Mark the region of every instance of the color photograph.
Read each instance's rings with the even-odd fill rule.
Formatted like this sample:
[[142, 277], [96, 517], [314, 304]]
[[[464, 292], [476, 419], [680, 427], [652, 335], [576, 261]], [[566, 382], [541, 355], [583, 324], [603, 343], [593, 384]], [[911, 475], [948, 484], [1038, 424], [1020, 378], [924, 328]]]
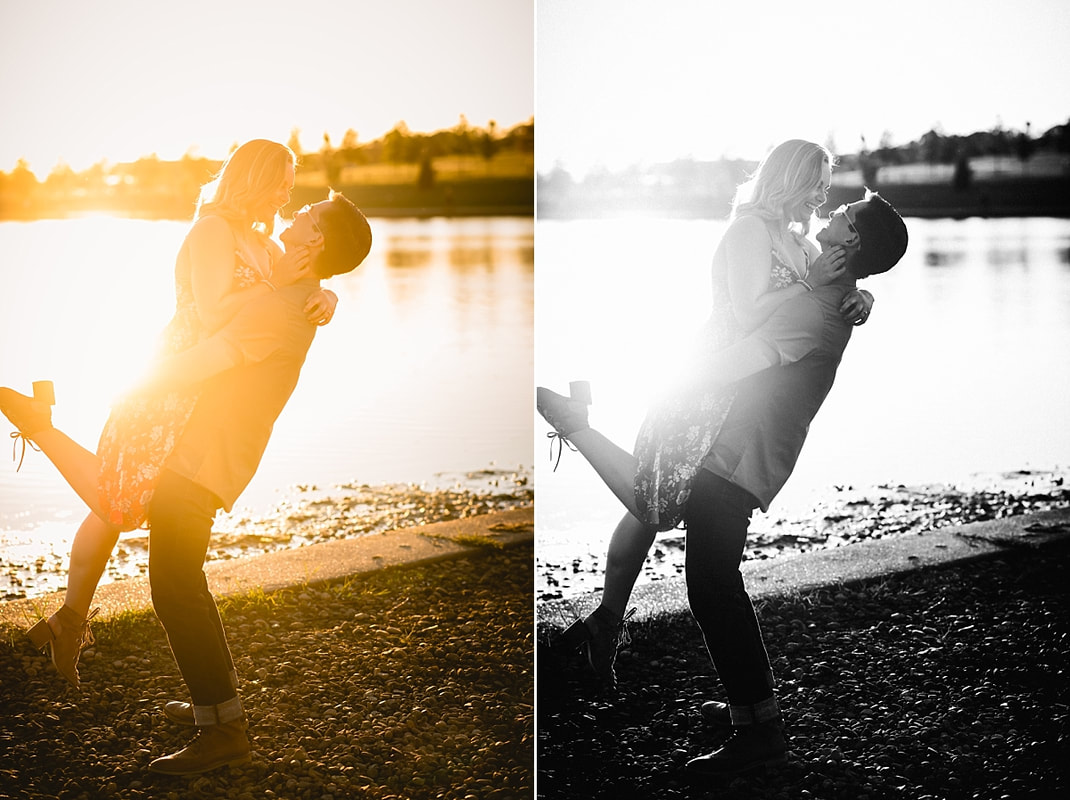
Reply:
[[0, 469], [0, 797], [530, 797], [534, 793], [533, 452], [535, 60], [533, 0], [354, 2], [24, 2], [0, 3], [0, 341], [0, 420], [13, 452]]

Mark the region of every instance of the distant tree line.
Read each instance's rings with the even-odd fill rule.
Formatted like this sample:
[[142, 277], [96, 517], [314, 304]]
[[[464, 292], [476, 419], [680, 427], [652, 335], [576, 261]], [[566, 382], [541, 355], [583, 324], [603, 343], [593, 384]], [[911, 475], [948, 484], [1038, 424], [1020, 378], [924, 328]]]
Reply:
[[496, 122], [491, 119], [486, 128], [471, 126], [463, 114], [455, 127], [430, 133], [413, 133], [404, 121], [399, 122], [381, 138], [365, 144], [359, 143], [357, 131], [348, 129], [337, 147], [332, 143], [328, 134], [324, 134], [322, 146], [316, 153], [303, 153], [300, 144], [300, 129], [293, 129], [288, 144], [301, 158], [303, 164], [310, 169], [320, 169], [328, 176], [328, 182], [333, 183], [343, 168], [370, 165], [419, 165], [425, 174], [434, 159], [446, 156], [476, 156], [488, 162], [500, 153], [534, 154], [534, 121], [519, 124], [503, 132], [499, 130]]
[[[613, 171], [600, 166], [578, 179], [560, 165], [537, 177], [539, 213], [546, 216], [615, 215], [624, 212], [660, 212], [708, 218], [727, 216], [737, 186], [753, 172], [758, 162], [734, 159], [699, 161], [688, 158], [660, 164], [636, 165]], [[1025, 131], [1008, 130], [997, 124], [993, 129], [964, 135], [949, 135], [936, 128], [905, 144], [893, 145], [891, 132], [884, 132], [877, 146], [871, 149], [863, 138], [856, 153], [842, 154], [831, 140], [825, 143], [837, 156], [837, 173], [860, 170], [863, 184], [876, 189], [880, 184], [881, 169], [916, 164], [929, 165], [933, 175], [943, 166], [942, 180], [963, 191], [969, 187], [972, 180], [970, 161], [991, 156], [1024, 166], [1041, 155], [1049, 156], [1047, 168], [1030, 175], [1034, 178], [1070, 178], [1070, 121], [1034, 136], [1028, 122]]]
[[[154, 154], [132, 162], [111, 164], [101, 161], [79, 172], [60, 162], [42, 181], [21, 158], [10, 172], [0, 172], [0, 218], [25, 219], [90, 210], [118, 211], [142, 215], [188, 217], [192, 212], [200, 187], [216, 174], [223, 161], [187, 154], [177, 161], [163, 161]], [[300, 158], [299, 172], [319, 171], [327, 185], [336, 185], [345, 168], [418, 165], [421, 181], [433, 181], [433, 159], [450, 156], [473, 156], [489, 164], [497, 156], [511, 153], [531, 156], [534, 152], [534, 120], [501, 131], [493, 120], [484, 128], [470, 125], [463, 116], [455, 127], [430, 133], [411, 132], [403, 121], [382, 137], [362, 144], [355, 129], [347, 130], [336, 147], [325, 132], [320, 150], [305, 153], [300, 146], [300, 130], [294, 129], [288, 143]]]

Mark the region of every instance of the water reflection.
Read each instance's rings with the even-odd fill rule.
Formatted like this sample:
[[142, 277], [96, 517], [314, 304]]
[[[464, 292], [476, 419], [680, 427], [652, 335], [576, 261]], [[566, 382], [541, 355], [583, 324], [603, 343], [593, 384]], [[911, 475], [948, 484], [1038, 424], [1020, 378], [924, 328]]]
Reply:
[[1020, 265], [1028, 268], [1028, 254], [1027, 250], [1024, 246], [1018, 248], [996, 249], [990, 250], [988, 254], [988, 264], [997, 268]]
[[388, 242], [387, 245], [396, 245], [386, 251], [385, 260], [388, 267], [395, 268], [416, 268], [425, 266], [433, 261], [430, 249], [410, 249], [397, 246], [398, 242]]
[[[774, 510], [785, 514], [808, 507], [813, 493], [838, 485], [954, 483], [977, 473], [995, 474], [1024, 468], [1049, 469], [1067, 465], [1070, 441], [1064, 406], [1070, 390], [1070, 272], [1067, 268], [1070, 220], [1036, 218], [1016, 220], [907, 220], [912, 245], [898, 267], [863, 284], [877, 297], [872, 319], [854, 333], [832, 392], [814, 423], [800, 461]], [[580, 377], [594, 382], [593, 424], [623, 446], [630, 446], [667, 359], [666, 342], [685, 342], [709, 312], [709, 260], [726, 224], [718, 221], [647, 220], [641, 225], [604, 221], [539, 223], [537, 383], [559, 388]], [[615, 501], [580, 458], [564, 458], [556, 474], [546, 462], [545, 425], [537, 420], [535, 445], [540, 548], [601, 552], [619, 512]], [[574, 295], [591, 298], [579, 316], [572, 304], [556, 303], [552, 288], [567, 285]]]
[[[277, 425], [263, 466], [241, 501], [254, 513], [274, 505], [284, 488], [298, 484], [332, 485], [350, 482], [431, 482], [495, 464], [507, 469], [531, 468], [533, 424], [530, 418], [534, 315], [533, 224], [530, 219], [488, 218], [455, 220], [371, 220], [377, 243], [362, 268], [327, 283], [341, 298], [334, 322], [318, 331], [298, 387]], [[0, 224], [0, 342], [0, 384], [25, 386], [45, 376], [57, 382], [56, 420], [78, 441], [94, 447], [113, 395], [134, 376], [152, 351], [154, 338], [174, 309], [172, 274], [175, 253], [188, 226], [184, 223], [103, 218]], [[82, 510], [72, 494], [42, 457], [28, 458], [20, 473], [0, 465], [0, 556], [6, 537], [34, 542], [40, 525], [60, 521], [64, 531]]]
[[931, 267], [945, 267], [958, 265], [964, 261], [966, 253], [947, 250], [930, 250], [925, 253], [924, 260], [925, 265]]

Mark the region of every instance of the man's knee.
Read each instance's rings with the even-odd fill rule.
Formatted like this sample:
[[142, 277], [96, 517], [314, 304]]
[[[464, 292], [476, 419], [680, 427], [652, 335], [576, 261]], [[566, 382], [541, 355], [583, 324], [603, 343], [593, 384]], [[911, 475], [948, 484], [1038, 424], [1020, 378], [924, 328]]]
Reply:
[[693, 615], [697, 618], [701, 615], [715, 615], [724, 613], [729, 609], [737, 605], [748, 601], [743, 585], [741, 573], [737, 570], [721, 573], [714, 571], [706, 572], [699, 576], [687, 575], [687, 597]]
[[161, 577], [150, 570], [149, 580], [151, 601], [155, 612], [160, 621], [164, 623], [178, 613], [179, 595], [175, 590], [174, 581], [168, 578]]

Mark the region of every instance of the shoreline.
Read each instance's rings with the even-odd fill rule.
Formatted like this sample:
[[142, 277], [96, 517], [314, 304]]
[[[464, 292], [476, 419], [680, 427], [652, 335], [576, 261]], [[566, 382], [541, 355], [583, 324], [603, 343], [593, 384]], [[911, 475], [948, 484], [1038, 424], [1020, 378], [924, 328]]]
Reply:
[[[294, 487], [295, 499], [281, 501], [269, 513], [253, 516], [237, 511], [218, 521], [205, 563], [211, 563], [293, 549], [324, 542], [358, 538], [435, 523], [466, 519], [493, 512], [532, 507], [534, 500], [532, 477], [527, 469], [508, 470], [490, 467], [466, 473], [449, 487], [397, 483], [365, 484], [355, 482], [322, 489], [308, 484]], [[66, 546], [58, 553], [54, 547], [47, 553], [41, 549], [0, 556], [0, 604], [40, 597], [65, 588], [68, 554]], [[139, 529], [123, 535], [109, 561], [100, 586], [148, 574], [148, 531]]]
[[[885, 484], [869, 487], [831, 487], [809, 514], [757, 514], [752, 524], [743, 561], [789, 557], [814, 550], [829, 549], [886, 536], [916, 534], [949, 526], [1070, 507], [1070, 470], [1019, 470], [980, 479], [974, 486], [960, 488], [953, 485], [931, 484], [913, 486]], [[536, 607], [540, 612], [553, 603], [601, 593], [610, 531], [606, 530], [601, 540], [600, 553], [548, 560], [537, 556], [535, 568]], [[680, 529], [659, 534], [645, 562], [637, 586], [683, 576], [685, 533]]]

